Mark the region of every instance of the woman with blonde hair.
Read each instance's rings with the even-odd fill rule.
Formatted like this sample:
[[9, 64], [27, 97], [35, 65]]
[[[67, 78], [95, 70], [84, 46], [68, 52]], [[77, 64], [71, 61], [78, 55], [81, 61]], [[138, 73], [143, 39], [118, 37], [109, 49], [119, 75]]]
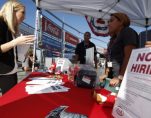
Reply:
[[1, 66], [0, 73], [0, 86], [2, 93], [3, 94], [7, 92], [10, 89], [16, 84], [17, 84], [17, 69], [16, 56], [17, 58], [16, 47], [18, 45], [20, 45], [33, 42], [34, 40], [34, 35], [22, 36], [17, 37], [19, 33], [18, 29], [19, 25], [24, 20], [25, 16], [25, 6], [20, 3], [16, 1], [7, 1], [2, 7], [0, 11], [0, 68]]

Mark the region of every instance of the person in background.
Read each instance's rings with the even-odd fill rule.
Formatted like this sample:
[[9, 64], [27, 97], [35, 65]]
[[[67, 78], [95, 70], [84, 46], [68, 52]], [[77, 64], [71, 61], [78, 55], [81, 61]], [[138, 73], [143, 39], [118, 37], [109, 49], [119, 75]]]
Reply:
[[84, 35], [84, 41], [80, 42], [82, 43], [77, 44], [75, 51], [75, 59], [76, 63], [78, 61], [80, 61], [80, 64], [86, 64], [86, 57], [85, 59], [86, 55], [86, 49], [94, 47], [94, 56], [95, 68], [97, 68], [97, 56], [96, 55], [97, 53], [95, 44], [90, 41], [91, 35], [91, 33], [89, 32], [85, 32]]
[[20, 45], [33, 42], [34, 40], [34, 35], [22, 36], [17, 37], [19, 33], [18, 28], [19, 24], [24, 20], [25, 16], [25, 6], [22, 4], [14, 0], [5, 3], [2, 7], [0, 11], [0, 68], [0, 86], [2, 93], [3, 94], [4, 94], [15, 85], [17, 84], [17, 55], [16, 46], [19, 45]]
[[145, 43], [145, 47], [151, 47], [151, 41], [148, 41]]
[[[33, 59], [33, 52], [34, 51], [30, 50], [27, 55], [27, 59], [26, 57], [25, 61], [22, 66], [24, 66], [22, 68], [25, 72], [32, 71]], [[39, 68], [39, 64], [35, 61], [37, 60], [37, 56], [35, 56], [34, 69], [34, 71], [37, 71]]]
[[117, 37], [114, 37], [113, 40], [109, 40], [113, 42], [112, 43], [108, 48], [109, 52], [108, 51], [109, 57], [109, 62], [107, 62], [107, 65], [111, 67], [112, 67], [113, 74], [113, 78], [110, 81], [110, 85], [112, 86], [116, 86], [121, 83], [122, 80], [128, 63], [132, 50], [138, 47], [139, 43], [138, 34], [133, 29], [129, 27], [130, 25], [130, 20], [128, 16], [126, 14], [122, 13], [113, 13], [110, 18], [108, 26], [109, 28], [109, 34], [115, 34], [113, 35]]

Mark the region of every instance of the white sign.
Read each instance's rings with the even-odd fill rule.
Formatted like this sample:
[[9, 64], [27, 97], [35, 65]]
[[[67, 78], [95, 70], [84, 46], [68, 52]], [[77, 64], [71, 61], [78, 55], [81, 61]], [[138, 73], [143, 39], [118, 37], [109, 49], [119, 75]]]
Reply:
[[94, 58], [94, 47], [86, 49], [86, 64], [91, 65], [93, 66]]
[[139, 49], [133, 50], [128, 64], [127, 69], [124, 76], [115, 104], [113, 110], [113, 116], [116, 118], [151, 118], [151, 76], [151, 48], [141, 48], [143, 49]]
[[65, 58], [59, 58], [56, 65], [56, 69], [61, 71], [62, 72], [67, 71], [68, 73], [69, 68], [71, 65], [71, 63], [69, 59]]

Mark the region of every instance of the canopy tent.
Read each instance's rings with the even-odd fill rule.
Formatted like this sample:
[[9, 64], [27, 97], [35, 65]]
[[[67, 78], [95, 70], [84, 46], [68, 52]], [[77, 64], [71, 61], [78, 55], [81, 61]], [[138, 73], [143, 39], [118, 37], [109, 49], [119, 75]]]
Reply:
[[[79, 14], [85, 16], [91, 16], [97, 18], [101, 18], [105, 20], [108, 20], [110, 16], [111, 13], [120, 12], [126, 13], [129, 17], [132, 22], [132, 25], [136, 25], [139, 26], [144, 27], [147, 29], [150, 25], [151, 27], [151, 12], [150, 14], [151, 9], [150, 4], [151, 6], [151, 0], [130, 0], [132, 1], [126, 0], [74, 0], [76, 1], [70, 0], [32, 0], [35, 1], [37, 8], [40, 8], [44, 10], [50, 11], [50, 12], [54, 11], [59, 12], [63, 12], [75, 14]], [[35, 26], [36, 30], [34, 31], [38, 31], [38, 24], [36, 19], [36, 24]], [[38, 19], [38, 10], [40, 9], [37, 9], [37, 19]], [[35, 33], [35, 34], [38, 39], [38, 36], [36, 32]], [[34, 49], [35, 51], [36, 44], [35, 42]]]
[[140, 26], [145, 27], [151, 26], [151, 12], [150, 14], [151, 9], [150, 4], [151, 6], [151, 0], [112, 0], [74, 0], [76, 1], [70, 0], [37, 0], [37, 6], [43, 9], [50, 11], [58, 11], [77, 14], [92, 16], [98, 18], [108, 19], [109, 18], [109, 14], [116, 12], [122, 12], [127, 14], [130, 18], [132, 22], [132, 24]]

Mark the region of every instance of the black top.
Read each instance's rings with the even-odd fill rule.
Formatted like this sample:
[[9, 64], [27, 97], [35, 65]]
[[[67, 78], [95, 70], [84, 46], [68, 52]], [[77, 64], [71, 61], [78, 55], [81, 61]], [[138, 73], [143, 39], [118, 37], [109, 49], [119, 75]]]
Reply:
[[138, 35], [132, 28], [128, 27], [127, 27], [123, 29], [122, 30], [118, 36], [114, 39], [111, 40], [116, 40], [112, 42], [114, 43], [111, 45], [109, 53], [111, 61], [115, 60], [121, 65], [123, 63], [124, 55], [124, 47], [128, 45], [133, 45], [137, 47], [138, 47], [139, 43]]
[[86, 57], [86, 49], [94, 47], [94, 55], [95, 57], [97, 53], [96, 48], [97, 47], [93, 44], [95, 43], [89, 42], [89, 45], [85, 45], [84, 41], [80, 42], [82, 43], [77, 44], [75, 51], [75, 54], [78, 55], [79, 59], [78, 57], [78, 61], [80, 61], [80, 64], [85, 64], [86, 62], [85, 55]]
[[[1, 48], [0, 51], [0, 69], [1, 67], [0, 71], [0, 74], [5, 74], [11, 71], [12, 70], [13, 70], [15, 64], [14, 59], [14, 52], [13, 48], [8, 51], [4, 53], [1, 52]], [[12, 36], [11, 31], [9, 30], [7, 25], [1, 17], [0, 20], [0, 46], [3, 44], [8, 42], [12, 40], [13, 39]]]

